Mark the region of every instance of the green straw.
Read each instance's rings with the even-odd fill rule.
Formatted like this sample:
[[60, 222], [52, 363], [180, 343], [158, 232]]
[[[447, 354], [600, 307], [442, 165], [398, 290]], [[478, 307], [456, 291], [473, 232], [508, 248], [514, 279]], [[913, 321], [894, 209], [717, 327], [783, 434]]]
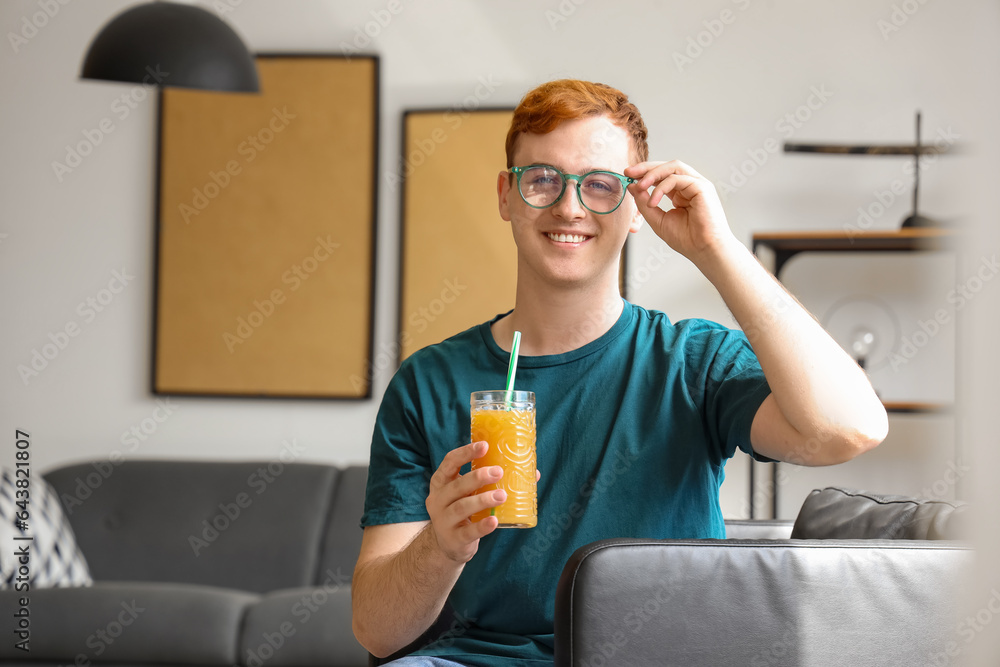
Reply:
[[[513, 341], [507, 376], [505, 400], [507, 410], [511, 410], [512, 396], [513, 390], [518, 358], [521, 333], [520, 331], [515, 331], [513, 337]], [[491, 508], [490, 515], [495, 516], [495, 508]]]
[[507, 376], [506, 391], [506, 408], [510, 411], [518, 357], [521, 332], [515, 331], [513, 337], [513, 341]]

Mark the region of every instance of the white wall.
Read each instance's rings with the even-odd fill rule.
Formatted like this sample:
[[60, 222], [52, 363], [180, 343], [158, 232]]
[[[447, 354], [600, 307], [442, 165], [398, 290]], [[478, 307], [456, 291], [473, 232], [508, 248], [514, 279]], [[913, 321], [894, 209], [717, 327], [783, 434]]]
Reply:
[[[605, 81], [626, 90], [643, 111], [651, 131], [652, 157], [685, 160], [718, 184], [740, 186], [724, 198], [731, 225], [745, 243], [756, 230], [837, 229], [857, 223], [859, 206], [867, 208], [897, 180], [910, 184], [903, 160], [823, 157], [766, 152], [772, 141], [911, 142], [914, 110], [922, 109], [927, 140], [949, 131], [966, 144], [977, 143], [970, 115], [989, 84], [980, 78], [979, 49], [1000, 37], [996, 8], [986, 2], [863, 0], [821, 3], [768, 0], [715, 0], [697, 3], [552, 1], [491, 3], [445, 2], [219, 0], [211, 3], [256, 51], [337, 53], [367, 31], [374, 35], [363, 50], [381, 56], [381, 167], [384, 175], [398, 163], [400, 114], [407, 107], [449, 107], [472, 95], [485, 79], [493, 89], [482, 104], [512, 107], [529, 87], [563, 75]], [[392, 369], [376, 374], [373, 400], [366, 402], [158, 398], [150, 394], [155, 106], [150, 96], [123, 118], [117, 100], [132, 88], [77, 79], [83, 52], [97, 30], [131, 1], [5, 0], [0, 6], [1, 153], [0, 168], [0, 310], [3, 318], [0, 385], [4, 437], [12, 439], [15, 427], [31, 432], [33, 464], [39, 471], [70, 460], [107, 457], [117, 450], [127, 457], [272, 458], [290, 438], [304, 448], [303, 460], [343, 463], [366, 461], [373, 418]], [[631, 300], [666, 311], [674, 319], [704, 317], [733, 323], [711, 286], [679, 256], [648, 272], [661, 242], [645, 231], [630, 241]], [[897, 270], [923, 276], [920, 266], [845, 263], [810, 267], [803, 257], [794, 289], [804, 300], [861, 271], [870, 277], [852, 291], [896, 284], [893, 306], [904, 329], [911, 332], [941, 303], [949, 287], [929, 279], [899, 280]], [[936, 428], [896, 428], [863, 479], [878, 485], [879, 471], [893, 469], [917, 451], [931, 453], [912, 466], [913, 474], [877, 488], [885, 492], [914, 492], [939, 479], [955, 456], [952, 442], [938, 434], [955, 431], [952, 418]], [[379, 206], [376, 350], [390, 348], [396, 327], [398, 201], [383, 181]], [[940, 397], [953, 383], [953, 330], [914, 357], [910, 375], [887, 374], [883, 386], [900, 398]], [[959, 222], [972, 213], [960, 195], [965, 157], [948, 155], [927, 168], [922, 191], [922, 211]], [[56, 177], [51, 166], [106, 117], [115, 127], [73, 172]], [[38, 376], [25, 383], [16, 369], [73, 321], [81, 329]], [[116, 270], [135, 277], [91, 322], [77, 306], [105, 288]], [[746, 460], [732, 462], [723, 501], [728, 515], [744, 512]], [[904, 195], [873, 221], [874, 229], [895, 228], [910, 208]], [[123, 433], [144, 422], [157, 428], [134, 447], [122, 443]], [[50, 4], [59, 10], [50, 18], [39, 13]], [[745, 183], [733, 175], [741, 169], [750, 174]], [[988, 256], [996, 249], [982, 246], [974, 252]]]
[[[964, 440], [973, 454], [972, 492], [975, 503], [971, 525], [975, 527], [976, 544], [979, 551], [978, 566], [970, 575], [964, 618], [982, 615], [991, 625], [979, 625], [971, 636], [965, 633], [963, 652], [973, 657], [973, 664], [986, 666], [1000, 664], [1000, 634], [992, 627], [997, 614], [996, 600], [1000, 600], [1000, 530], [996, 519], [996, 509], [1000, 504], [1000, 487], [996, 480], [996, 472], [1000, 467], [1000, 440], [997, 436], [997, 372], [1000, 367], [1000, 349], [996, 344], [996, 333], [1000, 325], [1000, 289], [982, 291], [982, 298], [970, 305], [959, 342], [968, 352], [960, 357], [960, 367], [963, 372], [961, 414]], [[1000, 247], [1000, 228], [997, 224], [997, 213], [1000, 208], [1000, 192], [995, 185], [1000, 179], [1000, 164], [996, 159], [1000, 138], [995, 128], [1000, 112], [1000, 91], [993, 85], [976, 106], [976, 120], [985, 133], [991, 133], [989, 142], [980, 153], [967, 185], [970, 203], [977, 207], [976, 225], [971, 228], [969, 251]], [[981, 71], [991, 75], [995, 81], [1000, 70], [1000, 49], [992, 48], [985, 52]]]

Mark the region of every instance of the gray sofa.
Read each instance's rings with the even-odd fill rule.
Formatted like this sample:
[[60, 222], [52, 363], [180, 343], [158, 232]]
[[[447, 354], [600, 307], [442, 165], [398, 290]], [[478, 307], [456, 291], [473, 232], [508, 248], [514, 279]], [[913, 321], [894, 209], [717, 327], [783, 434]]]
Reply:
[[[89, 587], [40, 589], [30, 591], [30, 654], [15, 649], [12, 640], [0, 643], [0, 662], [29, 665], [240, 665], [248, 667], [360, 666], [379, 663], [357, 643], [351, 631], [350, 580], [360, 547], [362, 507], [367, 468], [272, 462], [127, 461], [71, 464], [44, 474], [59, 496], [95, 582]], [[950, 594], [973, 554], [954, 538], [958, 505], [827, 489], [810, 494], [795, 521], [727, 521], [728, 540], [608, 540], [580, 548], [563, 571], [556, 608], [556, 665], [863, 665], [930, 664], [949, 653], [955, 608]], [[12, 620], [21, 593], [0, 590], [0, 614]], [[428, 636], [451, 627], [445, 614]]]
[[[351, 629], [350, 581], [360, 547], [362, 507], [367, 468], [279, 462], [118, 461], [114, 466], [106, 462], [67, 465], [43, 475], [59, 496], [95, 583], [87, 587], [30, 590], [30, 652], [16, 650], [13, 641], [0, 642], [0, 660], [35, 665], [128, 664], [362, 667], [368, 663], [368, 653], [356, 642]], [[23, 593], [0, 591], [0, 615], [11, 620]]]
[[961, 540], [965, 505], [874, 494], [830, 487], [810, 493], [794, 522], [727, 522], [727, 540], [664, 540], [630, 539], [603, 540], [580, 548], [568, 562], [560, 578], [555, 611], [555, 666], [649, 665], [852, 666], [953, 665], [974, 638], [970, 627], [963, 633], [959, 592], [972, 565], [973, 551]]

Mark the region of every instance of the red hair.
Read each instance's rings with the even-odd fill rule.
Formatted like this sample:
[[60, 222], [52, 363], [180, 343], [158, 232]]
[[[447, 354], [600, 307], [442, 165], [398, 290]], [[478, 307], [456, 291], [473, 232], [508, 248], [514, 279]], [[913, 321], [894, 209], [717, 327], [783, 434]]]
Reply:
[[641, 162], [648, 159], [647, 129], [637, 107], [629, 101], [624, 93], [605, 84], [567, 79], [546, 82], [528, 93], [517, 106], [506, 139], [507, 168], [513, 167], [513, 156], [518, 136], [523, 133], [545, 134], [554, 130], [564, 121], [593, 116], [607, 116], [617, 126], [625, 130], [631, 140], [632, 157]]

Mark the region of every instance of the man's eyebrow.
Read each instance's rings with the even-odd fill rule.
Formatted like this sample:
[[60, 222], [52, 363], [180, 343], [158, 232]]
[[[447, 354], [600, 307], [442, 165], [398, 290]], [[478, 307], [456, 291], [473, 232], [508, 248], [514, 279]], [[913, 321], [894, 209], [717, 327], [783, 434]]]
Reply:
[[[554, 168], [565, 174], [572, 173], [561, 166], [547, 162], [536, 161], [526, 165], [531, 167], [542, 166]], [[578, 174], [581, 175], [596, 171], [603, 171], [617, 173], [615, 170], [609, 167], [595, 166], [587, 166]]]

